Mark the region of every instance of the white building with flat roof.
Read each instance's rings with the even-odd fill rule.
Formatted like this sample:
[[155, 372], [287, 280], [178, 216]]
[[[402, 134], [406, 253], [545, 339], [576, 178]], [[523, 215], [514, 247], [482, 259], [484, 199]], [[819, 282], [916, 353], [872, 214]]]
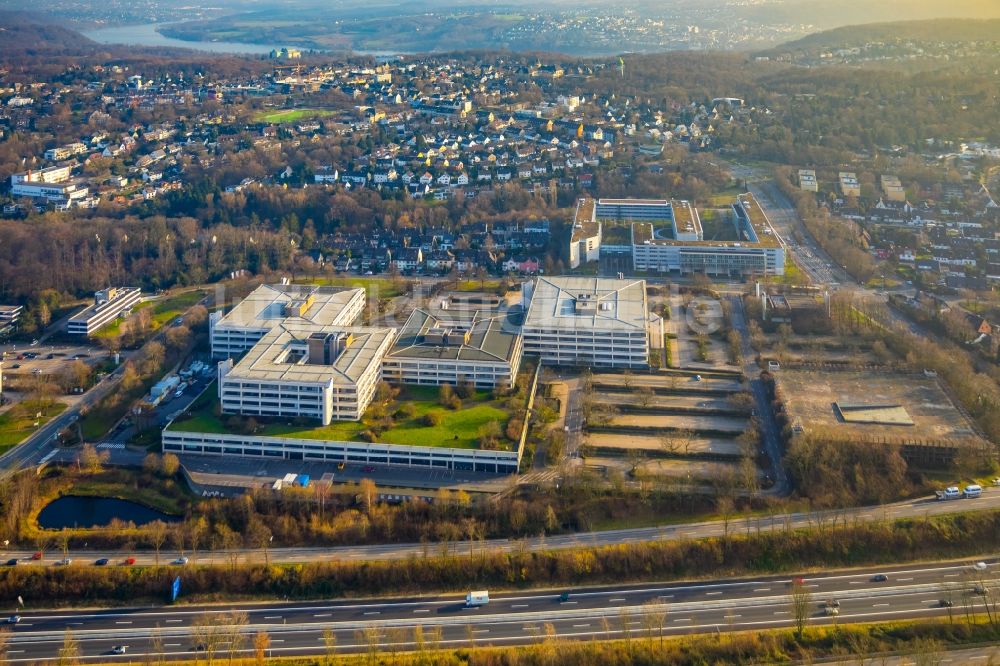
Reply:
[[95, 293], [95, 303], [74, 315], [67, 321], [66, 332], [72, 335], [92, 335], [105, 326], [115, 321], [118, 317], [126, 315], [136, 305], [141, 301], [141, 292], [139, 288], [110, 287]]
[[556, 365], [637, 368], [648, 367], [650, 332], [662, 339], [663, 331], [661, 318], [649, 311], [644, 280], [622, 280], [586, 277], [540, 277], [524, 297], [529, 301], [522, 331], [524, 352], [539, 356], [543, 363]]
[[520, 364], [522, 352], [522, 339], [520, 329], [522, 312], [491, 312], [487, 311], [457, 312], [448, 310], [431, 312], [423, 309], [415, 309], [404, 325], [383, 362], [383, 378], [406, 384], [424, 385], [459, 384], [466, 381], [480, 388], [492, 388], [503, 385], [512, 386]]
[[249, 350], [269, 331], [278, 324], [293, 321], [331, 327], [343, 327], [352, 325], [362, 315], [366, 303], [365, 290], [361, 288], [318, 287], [313, 285], [261, 285], [226, 314], [213, 313], [209, 320], [212, 357], [219, 358], [238, 356]]
[[335, 420], [360, 420], [371, 401], [381, 379], [382, 359], [394, 340], [394, 330], [390, 328], [362, 328], [327, 326], [291, 317], [275, 325], [261, 337], [237, 364], [229, 359], [218, 364], [218, 391], [223, 413], [269, 417], [301, 417], [318, 420], [325, 426]]
[[30, 197], [71, 204], [88, 197], [88, 188], [70, 180], [70, 166], [53, 166], [43, 169], [35, 170], [14, 174], [10, 178], [12, 197]]

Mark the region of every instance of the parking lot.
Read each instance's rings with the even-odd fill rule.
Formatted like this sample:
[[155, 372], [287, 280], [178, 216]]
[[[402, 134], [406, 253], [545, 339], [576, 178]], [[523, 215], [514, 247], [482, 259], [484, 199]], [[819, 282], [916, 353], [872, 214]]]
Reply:
[[83, 343], [78, 345], [41, 345], [9, 344], [0, 346], [0, 351], [3, 357], [3, 368], [5, 376], [9, 378], [21, 374], [56, 374], [67, 364], [75, 360], [82, 360], [91, 365], [95, 364], [108, 357], [109, 353], [103, 348]]

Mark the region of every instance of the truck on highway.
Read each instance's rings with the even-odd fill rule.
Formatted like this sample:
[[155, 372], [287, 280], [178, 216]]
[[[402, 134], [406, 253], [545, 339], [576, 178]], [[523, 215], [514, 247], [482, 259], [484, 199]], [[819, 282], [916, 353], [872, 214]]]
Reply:
[[473, 607], [486, 605], [489, 601], [489, 596], [488, 591], [482, 590], [484, 591], [470, 591], [466, 596], [466, 607]]

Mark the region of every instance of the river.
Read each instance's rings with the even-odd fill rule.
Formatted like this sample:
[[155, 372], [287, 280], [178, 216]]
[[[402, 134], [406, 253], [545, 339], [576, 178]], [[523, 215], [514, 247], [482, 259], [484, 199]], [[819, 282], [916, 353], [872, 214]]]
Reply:
[[221, 53], [248, 54], [268, 54], [274, 47], [258, 44], [217, 41], [188, 41], [168, 37], [157, 32], [157, 28], [171, 25], [171, 23], [151, 23], [146, 24], [108, 27], [81, 32], [84, 36], [98, 43], [156, 47], [174, 47]]

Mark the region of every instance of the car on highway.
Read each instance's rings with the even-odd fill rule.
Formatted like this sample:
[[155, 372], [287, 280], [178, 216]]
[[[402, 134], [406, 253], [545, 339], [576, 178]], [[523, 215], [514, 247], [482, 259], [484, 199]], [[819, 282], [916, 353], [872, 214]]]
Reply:
[[12, 365], [9, 367], [12, 369], [18, 369], [22, 366], [20, 364], [16, 364], [16, 363]]
[[989, 593], [985, 586], [981, 583], [976, 583], [972, 589], [972, 593], [983, 596], [985, 596]]
[[54, 566], [67, 566], [71, 564], [73, 559], [69, 558], [64, 558], [60, 560], [59, 560], [54, 563]]
[[978, 561], [972, 565], [972, 568], [977, 571], [985, 571], [987, 568], [987, 564], [982, 561]]
[[18, 624], [21, 620], [21, 616], [17, 614], [6, 617], [6, 624]]
[[570, 597], [570, 593], [568, 592], [563, 592], [559, 597], [558, 599], [560, 603], [563, 603], [568, 601]]
[[888, 581], [888, 579], [887, 575], [883, 574], [876, 574], [871, 578], [871, 582], [884, 582]]
[[32, 554], [30, 559], [33, 560], [39, 560], [43, 559], [43, 553], [39, 551]]
[[123, 560], [122, 564], [126, 566], [130, 566], [135, 564], [137, 560], [133, 557], [128, 557]]
[[172, 565], [177, 565], [182, 566], [188, 564], [188, 558], [184, 556], [180, 556], [171, 562]]
[[825, 615], [830, 616], [839, 616], [840, 611], [838, 607], [826, 606], [824, 610]]
[[41, 343], [40, 342], [38, 339], [34, 339], [30, 344], [31, 347], [37, 346]]
[[105, 566], [109, 564], [109, 559], [107, 558], [101, 558], [96, 560], [94, 564], [97, 566]]
[[19, 560], [16, 558], [11, 558], [6, 561], [6, 566], [16, 566], [19, 564]]
[[938, 601], [938, 606], [944, 608], [950, 608], [954, 605], [952, 601], [947, 599], [942, 599]]
[[829, 599], [824, 602], [825, 606], [829, 608], [839, 608], [841, 604], [839, 600], [835, 599]]
[[111, 650], [112, 654], [116, 654], [121, 655], [126, 654], [128, 647], [127, 645], [116, 645]]

